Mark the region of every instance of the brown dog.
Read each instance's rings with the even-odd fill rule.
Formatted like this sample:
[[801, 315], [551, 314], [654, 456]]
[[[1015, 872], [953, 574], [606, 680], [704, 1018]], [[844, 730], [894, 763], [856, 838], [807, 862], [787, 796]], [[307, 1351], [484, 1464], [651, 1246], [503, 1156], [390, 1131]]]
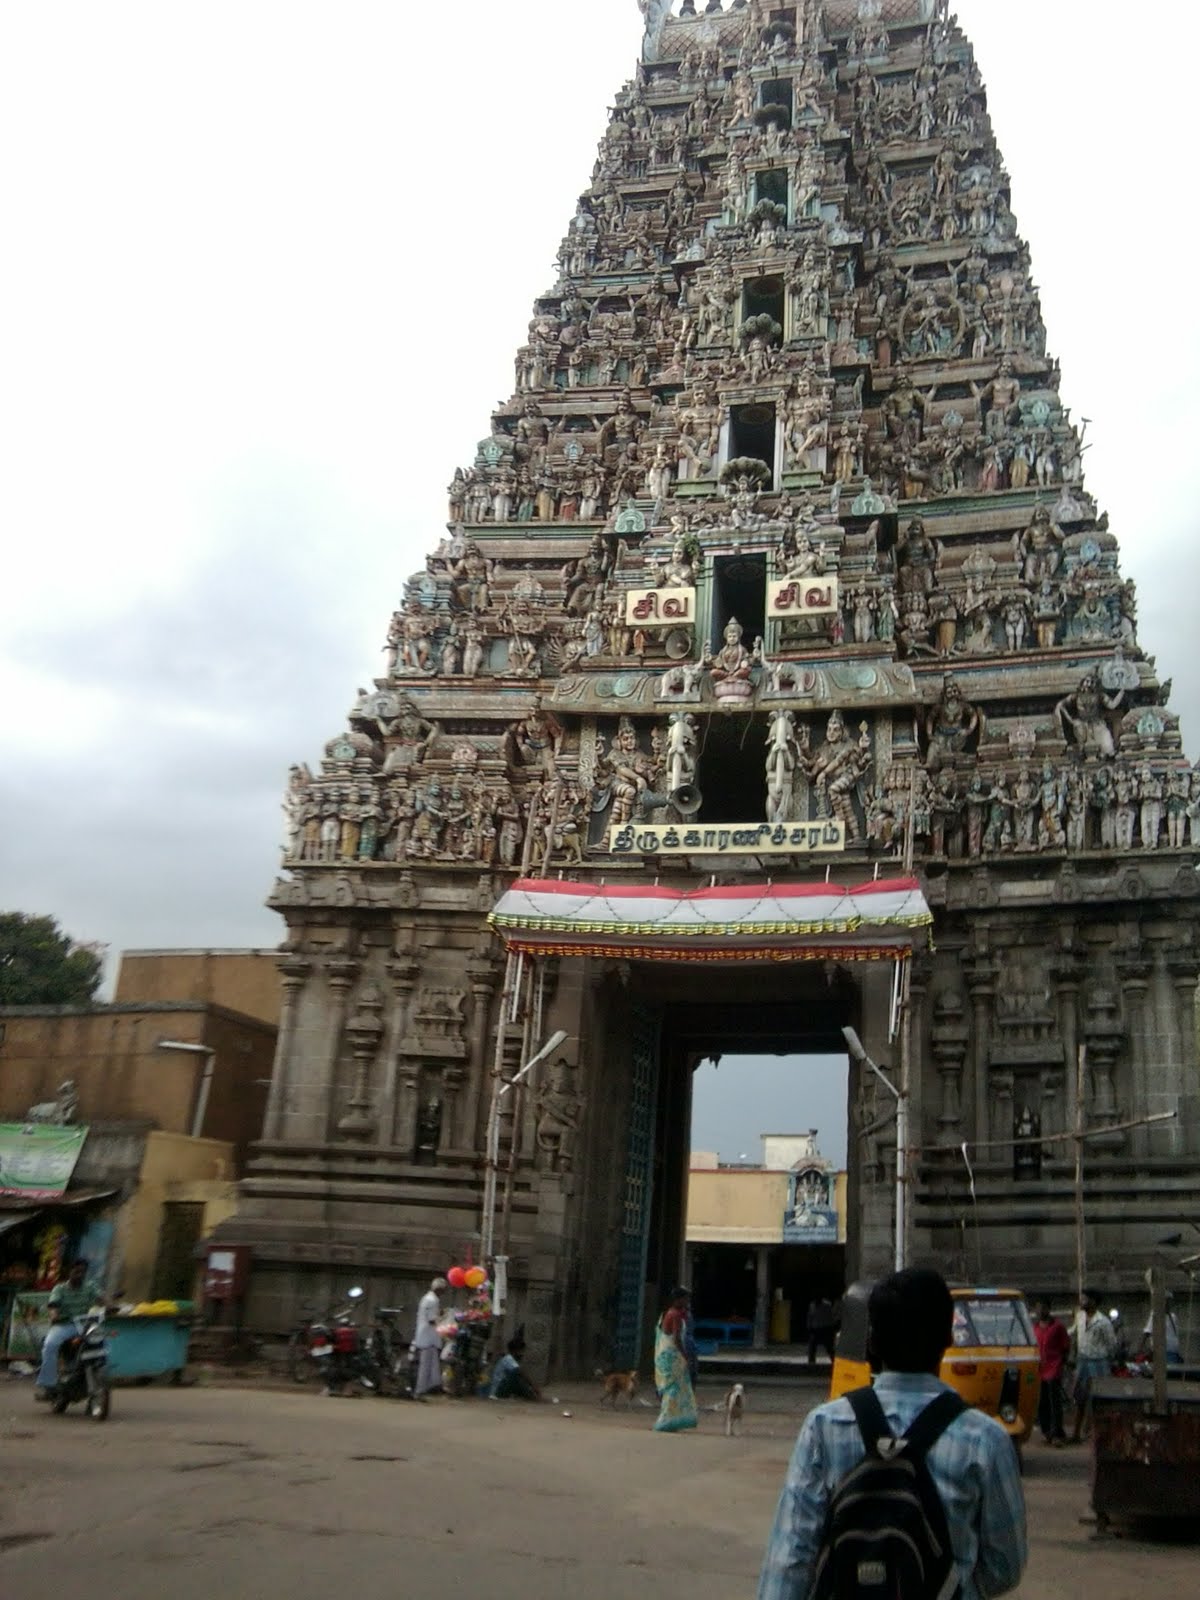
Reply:
[[599, 1403], [603, 1404], [606, 1400], [610, 1401], [615, 1411], [617, 1399], [622, 1396], [626, 1398], [628, 1406], [632, 1406], [636, 1396], [639, 1378], [638, 1371], [602, 1373], [598, 1370], [596, 1375], [602, 1379], [603, 1390]]

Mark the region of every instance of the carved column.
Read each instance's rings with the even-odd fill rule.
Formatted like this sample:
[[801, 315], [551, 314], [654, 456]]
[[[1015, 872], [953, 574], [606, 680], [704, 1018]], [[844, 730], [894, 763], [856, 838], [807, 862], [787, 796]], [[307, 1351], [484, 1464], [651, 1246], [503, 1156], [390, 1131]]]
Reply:
[[453, 1145], [467, 1154], [476, 1154], [481, 1148], [480, 1103], [487, 1068], [488, 1024], [492, 999], [498, 980], [497, 963], [489, 957], [468, 961], [467, 974], [471, 996], [470, 1027], [470, 1050], [465, 1091], [460, 1098], [459, 1120], [452, 1133]]
[[419, 969], [416, 959], [410, 955], [398, 954], [388, 963], [388, 973], [392, 983], [393, 1001], [389, 1030], [384, 1049], [383, 1081], [380, 1092], [377, 1140], [379, 1144], [388, 1146], [399, 1143], [396, 1126], [398, 1097], [399, 1047], [406, 1031], [409, 1002]]
[[969, 1140], [985, 1140], [988, 1136], [989, 1117], [988, 1096], [988, 1076], [990, 1015], [996, 980], [995, 968], [990, 958], [981, 956], [964, 965], [972, 1010], [971, 1035], [971, 1061], [973, 1077], [973, 1094], [964, 1132]]
[[[1125, 1032], [1129, 1042], [1132, 1086], [1131, 1110], [1135, 1116], [1141, 1116], [1152, 1110], [1145, 1049], [1146, 1005], [1151, 975], [1151, 963], [1139, 954], [1132, 953], [1118, 961], [1117, 970], [1122, 989]], [[1150, 1149], [1151, 1130], [1142, 1127], [1130, 1130], [1130, 1142], [1133, 1154], [1144, 1157]]]
[[929, 962], [925, 957], [914, 954], [911, 958], [913, 964], [910, 976], [909, 1003], [909, 1146], [917, 1146], [924, 1142], [921, 1131], [924, 1125], [924, 1099], [927, 1058], [926, 1040], [928, 1036], [926, 1012], [930, 974]]
[[327, 1076], [325, 1118], [325, 1137], [329, 1140], [334, 1134], [334, 1114], [337, 1096], [339, 1060], [349, 993], [359, 970], [358, 961], [345, 958], [333, 958], [326, 964], [327, 980], [330, 993], [329, 1021], [325, 1053]]
[[313, 964], [310, 958], [290, 955], [279, 962], [282, 987], [280, 1019], [276, 1050], [262, 1134], [263, 1140], [272, 1141], [283, 1137], [286, 1119], [287, 1093], [291, 1071], [299, 996], [312, 971]]
[[940, 1086], [938, 1124], [941, 1140], [947, 1143], [960, 1141], [962, 1136], [963, 1109], [962, 1104], [962, 1082], [965, 1059], [970, 1033], [966, 1020], [964, 1004], [961, 994], [956, 989], [948, 989], [938, 994], [934, 1000], [931, 1036], [931, 1051]]
[[[1052, 968], [1056, 989], [1058, 1012], [1058, 1030], [1064, 1053], [1064, 1072], [1044, 1071], [1041, 1131], [1046, 1135], [1069, 1131], [1075, 1127], [1075, 1096], [1081, 966], [1072, 954], [1064, 954]], [[1069, 1158], [1071, 1146], [1047, 1146], [1053, 1161]]]
[[[1117, 1121], [1120, 1115], [1115, 1080], [1116, 1063], [1124, 1041], [1124, 1031], [1118, 1014], [1116, 993], [1102, 982], [1096, 982], [1089, 990], [1084, 1028], [1090, 1089], [1090, 1103], [1087, 1108], [1086, 1124], [1101, 1126]], [[1127, 1133], [1115, 1132], [1087, 1139], [1089, 1149], [1116, 1151], [1123, 1148], [1127, 1141]]]
[[1193, 1102], [1188, 1090], [1197, 1083], [1196, 1004], [1196, 990], [1200, 967], [1195, 955], [1178, 955], [1167, 963], [1175, 992], [1174, 1021], [1178, 1036], [1179, 1062], [1179, 1120], [1173, 1126], [1174, 1149], [1196, 1149], [1197, 1131], [1192, 1110]]
[[365, 1137], [376, 1129], [377, 1123], [371, 1096], [370, 1075], [384, 1030], [382, 1018], [383, 998], [378, 986], [371, 981], [362, 993], [356, 1008], [346, 1025], [346, 1033], [351, 1043], [355, 1065], [353, 1082], [346, 1111], [338, 1121], [339, 1132], [355, 1137]]

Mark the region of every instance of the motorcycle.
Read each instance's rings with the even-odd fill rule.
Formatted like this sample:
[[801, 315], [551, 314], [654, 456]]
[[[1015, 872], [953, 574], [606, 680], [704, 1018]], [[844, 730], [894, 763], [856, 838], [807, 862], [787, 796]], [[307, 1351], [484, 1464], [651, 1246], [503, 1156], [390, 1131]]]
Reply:
[[107, 1375], [107, 1349], [104, 1330], [105, 1314], [103, 1308], [94, 1308], [78, 1321], [79, 1332], [61, 1346], [58, 1353], [59, 1377], [48, 1396], [53, 1413], [61, 1415], [74, 1403], [85, 1401], [86, 1416], [95, 1421], [106, 1421], [110, 1408], [110, 1388]]
[[324, 1392], [329, 1396], [344, 1394], [349, 1386], [356, 1384], [366, 1393], [380, 1392], [380, 1372], [369, 1347], [365, 1345], [353, 1316], [364, 1291], [357, 1285], [348, 1291], [346, 1297], [350, 1305], [334, 1313], [327, 1322], [314, 1322], [309, 1329], [309, 1354], [324, 1385]]
[[367, 1338], [369, 1353], [380, 1374], [381, 1393], [393, 1393], [399, 1398], [412, 1400], [415, 1383], [415, 1370], [409, 1343], [402, 1333], [400, 1323], [404, 1313], [404, 1307], [381, 1307], [376, 1311], [377, 1325], [369, 1330]]

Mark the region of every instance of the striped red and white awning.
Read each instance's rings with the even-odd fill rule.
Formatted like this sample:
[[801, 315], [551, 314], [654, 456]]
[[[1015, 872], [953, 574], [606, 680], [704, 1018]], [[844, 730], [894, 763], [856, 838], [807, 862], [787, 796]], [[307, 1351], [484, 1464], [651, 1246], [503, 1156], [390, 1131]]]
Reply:
[[900, 959], [910, 953], [915, 942], [923, 943], [932, 916], [916, 878], [894, 878], [845, 887], [832, 884], [751, 884], [684, 891], [655, 885], [601, 885], [557, 880], [519, 879], [501, 897], [488, 918], [509, 949], [535, 955], [618, 955], [636, 959], [702, 962]]

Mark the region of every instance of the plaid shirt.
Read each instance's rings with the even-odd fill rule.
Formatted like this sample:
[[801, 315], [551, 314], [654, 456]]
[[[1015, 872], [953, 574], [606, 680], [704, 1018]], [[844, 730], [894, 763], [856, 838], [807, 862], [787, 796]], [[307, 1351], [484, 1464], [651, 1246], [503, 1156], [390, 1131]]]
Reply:
[[[1015, 1448], [999, 1424], [973, 1409], [956, 1419], [930, 1450], [926, 1463], [944, 1506], [961, 1587], [961, 1600], [990, 1600], [1016, 1587], [1027, 1558], [1024, 1500]], [[805, 1420], [791, 1458], [760, 1577], [757, 1600], [807, 1600], [830, 1501], [840, 1482], [862, 1459], [866, 1451], [850, 1405], [843, 1399], [820, 1406]], [[874, 1385], [893, 1433], [899, 1435], [945, 1386], [931, 1375], [886, 1372], [877, 1377]]]

